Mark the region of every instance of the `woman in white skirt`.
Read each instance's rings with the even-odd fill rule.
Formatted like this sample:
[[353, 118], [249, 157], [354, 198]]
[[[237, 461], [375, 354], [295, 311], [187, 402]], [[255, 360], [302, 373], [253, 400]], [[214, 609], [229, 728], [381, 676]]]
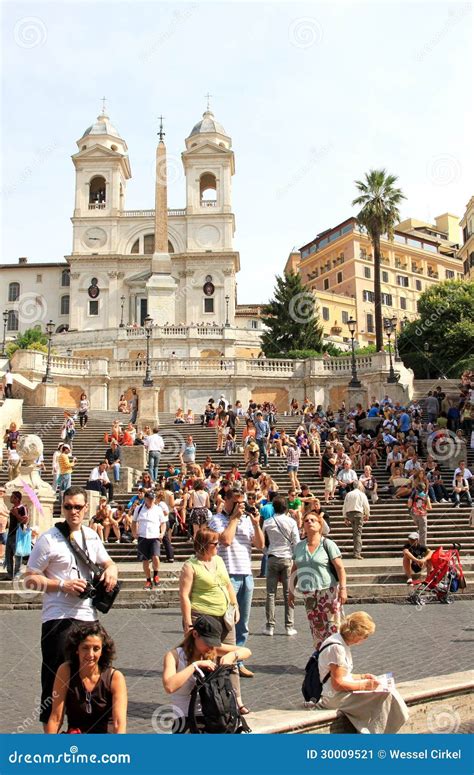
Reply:
[[342, 622], [339, 633], [332, 635], [323, 643], [319, 657], [319, 672], [323, 688], [321, 699], [315, 707], [319, 709], [337, 709], [346, 716], [360, 734], [397, 733], [409, 717], [408, 709], [403, 699], [395, 688], [385, 691], [376, 690], [380, 685], [376, 676], [372, 674], [352, 674], [353, 665], [351, 647], [364, 641], [375, 632], [375, 623], [367, 613], [360, 611], [347, 616]]

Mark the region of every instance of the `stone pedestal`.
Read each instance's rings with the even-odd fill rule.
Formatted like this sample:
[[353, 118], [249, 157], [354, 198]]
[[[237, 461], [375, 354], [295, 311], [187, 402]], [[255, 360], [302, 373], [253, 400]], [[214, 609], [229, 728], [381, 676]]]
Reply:
[[35, 435], [28, 435], [20, 438], [17, 449], [21, 458], [20, 474], [13, 480], [6, 483], [6, 493], [4, 499], [5, 504], [9, 509], [11, 492], [18, 490], [23, 494], [22, 503], [27, 506], [30, 516], [29, 527], [36, 526], [41, 534], [53, 526], [53, 513], [56, 494], [50, 485], [42, 480], [34, 462], [43, 452], [43, 444], [41, 438]]
[[40, 383], [36, 389], [34, 405], [46, 407], [58, 407], [58, 385], [53, 383]]
[[140, 478], [144, 470], [144, 466], [139, 469], [137, 468], [130, 468], [122, 465], [120, 471], [120, 481], [114, 483], [114, 494], [122, 494], [131, 492], [134, 490], [135, 484]]
[[146, 468], [146, 452], [145, 447], [141, 445], [126, 447], [121, 447], [121, 476], [122, 474], [122, 469], [126, 468], [139, 470], [141, 473]]
[[148, 423], [152, 428], [159, 424], [158, 408], [159, 388], [157, 387], [143, 387], [138, 390], [139, 404], [138, 422], [142, 427]]
[[87, 519], [90, 520], [94, 516], [95, 516], [101, 495], [99, 491], [93, 490], [87, 490]]
[[368, 400], [368, 393], [366, 388], [362, 384], [361, 387], [352, 387], [348, 386], [347, 391], [347, 408], [350, 409], [355, 407], [359, 402], [365, 410], [367, 406]]
[[409, 402], [408, 391], [402, 384], [398, 383], [391, 383], [385, 382], [383, 389], [384, 394], [389, 396], [393, 403], [400, 402], [401, 405], [405, 405]]

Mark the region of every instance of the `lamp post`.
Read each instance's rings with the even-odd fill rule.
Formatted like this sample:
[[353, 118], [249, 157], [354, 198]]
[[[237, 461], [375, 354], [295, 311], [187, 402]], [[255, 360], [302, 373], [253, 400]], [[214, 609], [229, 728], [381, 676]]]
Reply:
[[347, 323], [351, 337], [351, 355], [352, 377], [349, 383], [349, 388], [360, 388], [362, 383], [358, 380], [358, 376], [356, 366], [355, 352], [354, 339], [357, 326], [357, 321], [351, 317], [347, 322]]
[[423, 346], [424, 348], [425, 358], [426, 378], [426, 379], [430, 379], [429, 360], [429, 343], [425, 341]]
[[119, 327], [125, 327], [124, 320], [124, 304], [126, 299], [125, 295], [122, 295], [121, 298], [121, 318], [120, 322]]
[[1, 352], [2, 357], [6, 357], [6, 331], [9, 314], [9, 310], [5, 310], [3, 313], [3, 333], [2, 354]]
[[226, 308], [226, 314], [225, 327], [230, 327], [229, 316], [229, 304], [230, 298], [228, 294], [225, 296]]
[[44, 376], [42, 380], [43, 383], [52, 383], [53, 381], [50, 372], [51, 349], [52, 337], [55, 328], [55, 324], [51, 319], [46, 325], [46, 332], [48, 339], [48, 345], [47, 358], [46, 371]]
[[400, 361], [400, 358], [398, 348], [398, 331], [397, 327], [398, 321], [396, 315], [391, 318], [392, 327], [394, 332], [394, 357], [395, 361]]
[[151, 387], [154, 385], [151, 373], [150, 360], [150, 339], [152, 331], [153, 324], [153, 320], [148, 314], [144, 320], [144, 326], [146, 338], [146, 372], [145, 377], [143, 381], [143, 386], [147, 387]]
[[387, 335], [388, 340], [389, 354], [390, 367], [387, 382], [393, 384], [398, 381], [394, 371], [393, 364], [391, 344], [391, 336], [394, 331], [394, 319], [396, 322], [396, 317], [391, 319], [386, 319], [385, 324], [385, 331]]

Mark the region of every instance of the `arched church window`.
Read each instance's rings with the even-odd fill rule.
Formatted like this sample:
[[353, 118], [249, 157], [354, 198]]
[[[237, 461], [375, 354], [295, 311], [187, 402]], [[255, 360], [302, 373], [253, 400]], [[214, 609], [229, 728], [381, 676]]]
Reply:
[[106, 200], [106, 182], [104, 177], [100, 176], [96, 176], [91, 179], [89, 189], [89, 204], [93, 204], [98, 205], [105, 204]]
[[11, 282], [9, 285], [8, 301], [11, 302], [17, 301], [20, 295], [20, 284], [17, 282]]
[[174, 247], [171, 242], [171, 241], [168, 240], [168, 253], [171, 254], [175, 252]]
[[69, 287], [70, 285], [70, 270], [68, 269], [64, 269], [61, 274], [61, 286], [64, 287]]
[[201, 206], [208, 207], [216, 205], [217, 195], [217, 184], [215, 175], [211, 173], [204, 173], [200, 179], [200, 200]]
[[70, 301], [70, 297], [69, 295], [65, 295], [61, 297], [60, 310], [60, 314], [63, 315], [69, 315]]
[[131, 253], [134, 254], [138, 254], [139, 252], [139, 239], [137, 239], [134, 243], [131, 249]]

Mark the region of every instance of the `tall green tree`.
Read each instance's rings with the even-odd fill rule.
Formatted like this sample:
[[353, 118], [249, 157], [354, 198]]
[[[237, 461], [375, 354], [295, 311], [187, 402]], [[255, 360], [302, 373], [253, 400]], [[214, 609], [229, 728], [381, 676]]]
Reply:
[[283, 357], [293, 350], [312, 350], [321, 352], [323, 348], [322, 342], [323, 328], [319, 321], [314, 294], [303, 286], [299, 273], [292, 272], [281, 276], [276, 276], [276, 283], [273, 297], [263, 309], [263, 322], [266, 327], [262, 337], [262, 351], [269, 357]]
[[380, 352], [383, 348], [383, 327], [381, 289], [381, 253], [380, 242], [382, 235], [387, 235], [388, 239], [393, 240], [394, 225], [400, 220], [398, 206], [405, 197], [401, 189], [393, 187], [398, 177], [388, 174], [386, 170], [371, 170], [365, 174], [365, 180], [356, 180], [355, 184], [361, 195], [352, 201], [352, 205], [362, 207], [357, 216], [359, 224], [366, 229], [373, 246], [374, 266], [374, 292], [376, 348]]
[[442, 374], [455, 378], [466, 368], [473, 368], [474, 364], [473, 346], [474, 338], [474, 282], [466, 281], [447, 281], [433, 286], [421, 294], [418, 303], [419, 318], [405, 325], [399, 337], [398, 344], [399, 353], [406, 366], [413, 368], [416, 378], [437, 377]]

